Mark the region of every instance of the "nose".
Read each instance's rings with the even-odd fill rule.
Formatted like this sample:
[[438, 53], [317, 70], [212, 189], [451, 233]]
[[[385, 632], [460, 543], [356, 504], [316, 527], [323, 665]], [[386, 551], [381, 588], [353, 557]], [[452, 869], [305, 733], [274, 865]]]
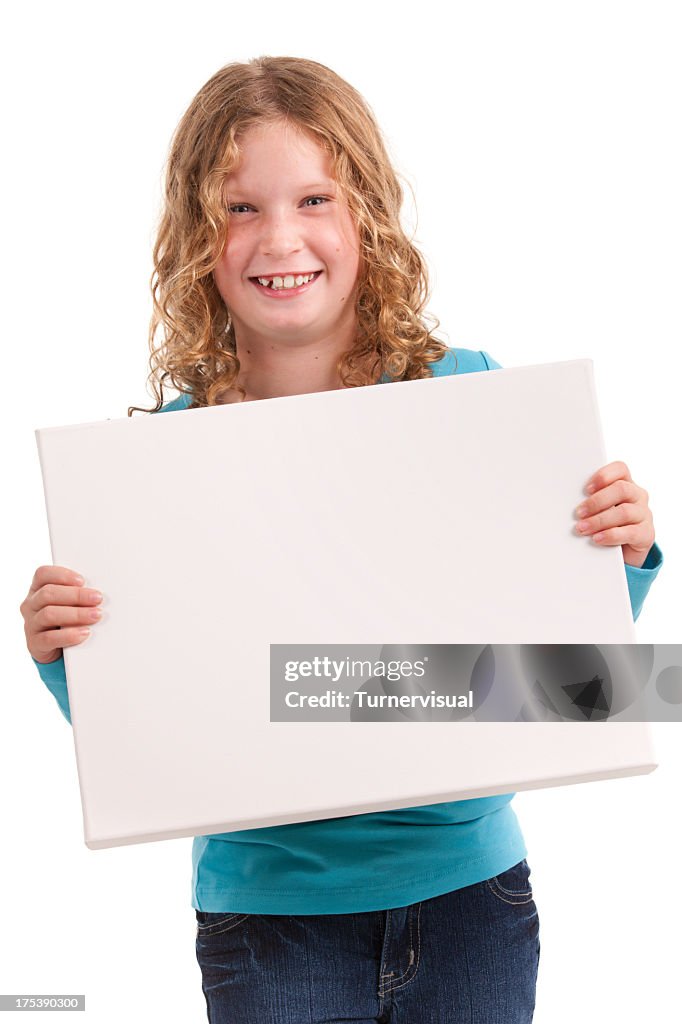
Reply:
[[303, 245], [300, 233], [300, 225], [297, 226], [294, 218], [290, 218], [283, 214], [279, 214], [268, 219], [263, 225], [263, 233], [261, 239], [261, 245], [263, 254], [274, 259], [281, 259], [292, 253], [297, 253], [302, 249]]

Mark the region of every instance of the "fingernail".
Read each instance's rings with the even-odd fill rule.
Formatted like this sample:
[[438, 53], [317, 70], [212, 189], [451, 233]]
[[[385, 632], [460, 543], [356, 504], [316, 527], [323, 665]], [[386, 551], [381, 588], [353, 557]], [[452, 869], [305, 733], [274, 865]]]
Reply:
[[596, 488], [595, 484], [591, 483], [587, 485], [586, 485], [585, 489], [586, 493], [590, 494], [594, 492]]
[[76, 584], [82, 585], [85, 581], [83, 577], [79, 574], [74, 576], [74, 581], [75, 579]]
[[581, 518], [585, 516], [587, 509], [586, 505], [581, 505], [576, 508], [576, 512], [577, 516]]

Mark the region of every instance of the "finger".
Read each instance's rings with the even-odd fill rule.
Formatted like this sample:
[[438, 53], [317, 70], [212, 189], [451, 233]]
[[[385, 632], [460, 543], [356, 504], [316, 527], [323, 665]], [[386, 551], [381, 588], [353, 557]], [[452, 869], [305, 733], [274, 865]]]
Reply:
[[37, 612], [49, 605], [76, 606], [89, 606], [99, 603], [103, 600], [103, 595], [96, 589], [63, 585], [52, 583], [47, 583], [29, 597], [28, 603], [33, 612]]
[[46, 584], [50, 583], [71, 586], [81, 586], [85, 581], [83, 577], [75, 571], [63, 566], [57, 566], [45, 565], [39, 567], [35, 573], [29, 591], [29, 597]]
[[613, 506], [626, 502], [644, 504], [643, 499], [645, 492], [631, 480], [619, 479], [605, 487], [590, 497], [582, 501], [575, 511], [579, 518], [583, 518], [593, 515]]
[[621, 478], [628, 480], [631, 479], [629, 468], [623, 461], [615, 461], [602, 467], [593, 474], [589, 479], [585, 487], [585, 492], [591, 494], [612, 483]]
[[34, 615], [31, 625], [31, 630], [35, 633], [76, 626], [88, 626], [98, 621], [102, 616], [101, 608], [94, 607], [76, 607], [50, 604], [40, 610]]
[[41, 661], [41, 655], [50, 654], [60, 648], [73, 646], [81, 643], [88, 638], [91, 629], [84, 627], [70, 627], [72, 628], [43, 631], [35, 636], [31, 645], [30, 652], [36, 660]]
[[604, 546], [627, 544], [636, 549], [647, 550], [651, 545], [648, 541], [651, 531], [648, 525], [638, 524], [612, 528], [593, 535], [591, 539], [597, 543]]
[[583, 535], [588, 535], [614, 527], [642, 523], [647, 517], [647, 510], [637, 503], [622, 503], [598, 514], [590, 517], [581, 519], [576, 525], [576, 531]]

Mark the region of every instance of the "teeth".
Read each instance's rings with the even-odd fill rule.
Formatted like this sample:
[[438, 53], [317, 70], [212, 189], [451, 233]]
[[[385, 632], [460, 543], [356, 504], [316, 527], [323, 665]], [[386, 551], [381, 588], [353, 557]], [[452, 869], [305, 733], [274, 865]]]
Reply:
[[312, 280], [315, 273], [307, 275], [299, 275], [295, 277], [292, 275], [286, 275], [285, 277], [277, 276], [273, 278], [256, 278], [263, 286], [270, 286], [272, 290], [283, 289], [288, 289], [299, 286]]

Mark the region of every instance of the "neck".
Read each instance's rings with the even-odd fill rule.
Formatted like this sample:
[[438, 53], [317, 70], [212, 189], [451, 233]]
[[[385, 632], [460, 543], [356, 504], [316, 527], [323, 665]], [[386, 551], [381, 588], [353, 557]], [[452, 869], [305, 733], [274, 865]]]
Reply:
[[[238, 383], [245, 389], [248, 401], [339, 389], [343, 386], [335, 366], [343, 353], [349, 349], [349, 343], [335, 344], [330, 339], [294, 345], [267, 340], [262, 342], [251, 339], [242, 345], [237, 337], [237, 354], [240, 364]], [[228, 394], [226, 401], [238, 400], [238, 394], [234, 391]]]

